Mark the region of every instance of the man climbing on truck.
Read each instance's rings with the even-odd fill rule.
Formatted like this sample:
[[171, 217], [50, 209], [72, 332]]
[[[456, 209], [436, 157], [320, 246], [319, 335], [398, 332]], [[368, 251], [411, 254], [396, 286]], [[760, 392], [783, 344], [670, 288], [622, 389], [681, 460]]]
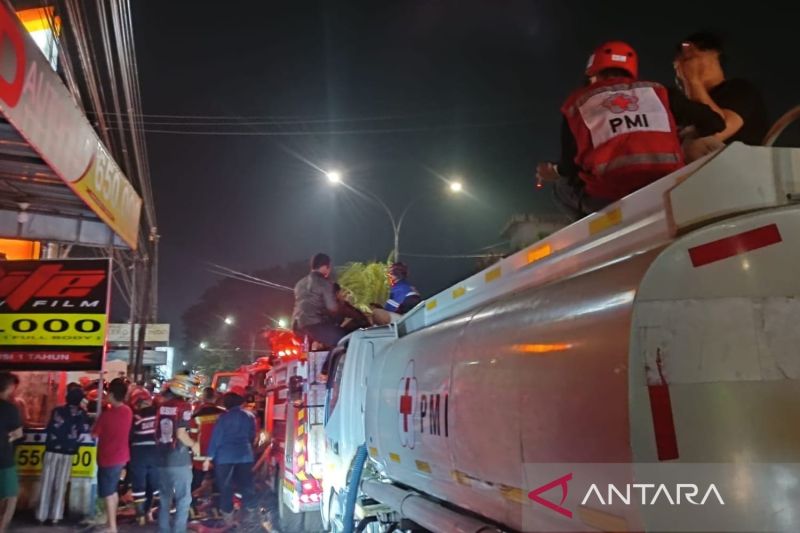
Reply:
[[328, 347], [336, 346], [340, 339], [346, 335], [347, 331], [334, 322], [339, 309], [333, 283], [328, 279], [332, 270], [330, 257], [323, 253], [318, 253], [312, 257], [310, 273], [299, 281], [294, 288], [295, 300], [292, 321], [294, 331], [300, 335], [308, 336], [311, 340]]
[[705, 105], [689, 101], [677, 91], [671, 92], [658, 83], [638, 80], [638, 57], [632, 46], [620, 41], [610, 41], [599, 46], [591, 56], [585, 72], [589, 83], [570, 95], [561, 108], [564, 119], [562, 130], [562, 155], [558, 164], [540, 163], [537, 168], [537, 181], [553, 181], [556, 200], [576, 219], [596, 211], [680, 168], [684, 162], [677, 125], [693, 125], [705, 136], [724, 128], [722, 118]]

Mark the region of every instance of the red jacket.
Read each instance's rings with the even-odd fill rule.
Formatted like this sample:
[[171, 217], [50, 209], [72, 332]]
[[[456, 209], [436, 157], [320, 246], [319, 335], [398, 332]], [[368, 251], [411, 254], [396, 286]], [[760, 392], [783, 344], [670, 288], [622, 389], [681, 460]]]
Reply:
[[683, 166], [682, 152], [674, 118], [670, 110], [667, 90], [657, 83], [620, 78], [599, 81], [576, 91], [567, 98], [561, 110], [575, 139], [577, 147], [576, 163], [587, 194], [600, 198], [616, 200], [666, 175]]
[[208, 448], [213, 430], [219, 416], [226, 411], [225, 409], [212, 403], [202, 403], [196, 410], [192, 416], [190, 424], [190, 433], [193, 439], [200, 443], [200, 456], [194, 457], [194, 469], [202, 469], [202, 465], [207, 456]]

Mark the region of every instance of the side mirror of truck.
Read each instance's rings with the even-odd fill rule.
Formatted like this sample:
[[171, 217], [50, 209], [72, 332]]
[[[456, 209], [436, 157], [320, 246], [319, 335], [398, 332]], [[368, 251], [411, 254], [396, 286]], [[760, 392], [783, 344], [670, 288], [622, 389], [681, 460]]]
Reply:
[[289, 401], [294, 402], [298, 402], [302, 401], [303, 387], [304, 383], [304, 379], [300, 376], [290, 376], [288, 383], [288, 395]]

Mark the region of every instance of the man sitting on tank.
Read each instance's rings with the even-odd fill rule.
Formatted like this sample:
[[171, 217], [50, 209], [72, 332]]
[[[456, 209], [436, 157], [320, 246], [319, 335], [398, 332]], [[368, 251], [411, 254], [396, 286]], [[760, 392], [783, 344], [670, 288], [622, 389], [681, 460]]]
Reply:
[[576, 220], [602, 208], [678, 169], [685, 164], [677, 125], [693, 125], [701, 135], [710, 135], [725, 128], [721, 117], [705, 104], [690, 101], [678, 91], [669, 91], [658, 83], [638, 80], [638, 58], [634, 49], [625, 42], [613, 41], [599, 46], [590, 57], [586, 70], [587, 84], [570, 95], [561, 108], [564, 119], [562, 129], [562, 156], [559, 163], [540, 163], [537, 167], [538, 187], [545, 181], [554, 181], [554, 197], [567, 213]]
[[333, 283], [328, 279], [332, 270], [330, 257], [323, 253], [317, 253], [312, 257], [310, 273], [299, 281], [294, 288], [295, 300], [292, 321], [293, 329], [298, 335], [305, 336], [324, 347], [334, 347], [347, 334], [346, 330], [339, 325], [336, 319], [339, 311], [339, 305], [336, 297]]
[[406, 264], [401, 262], [395, 262], [387, 269], [387, 276], [389, 280], [390, 288], [389, 298], [382, 308], [376, 304], [373, 307], [373, 322], [380, 325], [389, 324], [412, 309], [422, 301], [420, 294], [408, 279], [408, 268]]

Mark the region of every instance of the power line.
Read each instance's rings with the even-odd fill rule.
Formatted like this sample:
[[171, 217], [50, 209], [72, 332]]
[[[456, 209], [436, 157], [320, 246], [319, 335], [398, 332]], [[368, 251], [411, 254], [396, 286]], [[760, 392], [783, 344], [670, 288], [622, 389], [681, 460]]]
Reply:
[[227, 278], [251, 283], [278, 290], [293, 292], [292, 288], [284, 285], [259, 278], [224, 266], [209, 262], [209, 272]]
[[[250, 123], [242, 121], [255, 121], [254, 124], [274, 124], [278, 125], [291, 124], [300, 124], [354, 122], [372, 122], [408, 119], [422, 117], [461, 114], [477, 114], [489, 111], [496, 112], [499, 108], [495, 106], [483, 106], [466, 109], [431, 110], [371, 116], [349, 117], [332, 117], [321, 115], [302, 116], [298, 115], [270, 115], [266, 114], [252, 115], [213, 115], [137, 113], [133, 115], [147, 122], [151, 119], [169, 119], [177, 121], [215, 121], [223, 123], [246, 125]], [[113, 112], [89, 113], [109, 117], [127, 117], [129, 113]], [[521, 106], [517, 107], [505, 107], [501, 110], [508, 112], [524, 112], [528, 107]], [[189, 122], [189, 124], [200, 124], [196, 122]]]
[[[512, 127], [533, 123], [533, 118], [498, 122], [411, 127], [336, 130], [322, 130], [304, 131], [300, 130], [280, 131], [225, 131], [173, 129], [165, 129], [143, 128], [144, 133], [161, 134], [211, 136], [319, 136], [342, 135], [388, 134], [401, 133], [430, 132], [445, 130], [478, 129], [485, 129], [501, 127]], [[123, 130], [127, 128], [115, 128], [111, 129]]]

